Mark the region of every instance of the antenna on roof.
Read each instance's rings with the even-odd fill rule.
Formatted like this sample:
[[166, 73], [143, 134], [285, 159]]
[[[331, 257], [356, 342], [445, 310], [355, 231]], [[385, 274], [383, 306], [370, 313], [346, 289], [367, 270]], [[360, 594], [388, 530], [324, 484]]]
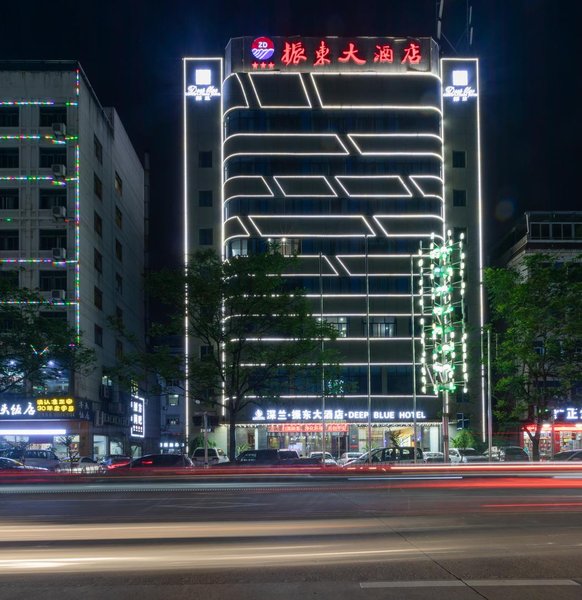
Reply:
[[465, 0], [464, 12], [461, 4], [462, 0], [448, 0], [447, 19], [448, 31], [462, 30], [456, 42], [451, 42], [444, 31], [444, 6], [445, 0], [436, 0], [436, 38], [443, 52], [444, 41], [448, 46], [450, 51], [454, 54], [465, 53], [472, 49], [474, 36], [472, 0]]

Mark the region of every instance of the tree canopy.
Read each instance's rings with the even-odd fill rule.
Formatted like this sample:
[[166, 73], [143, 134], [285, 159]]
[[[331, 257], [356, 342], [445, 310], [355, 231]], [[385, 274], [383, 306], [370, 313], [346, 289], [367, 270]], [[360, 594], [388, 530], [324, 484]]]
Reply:
[[528, 256], [519, 268], [492, 268], [485, 271], [485, 284], [488, 292], [497, 342], [494, 346], [495, 392], [495, 412], [499, 421], [510, 421], [522, 423], [532, 442], [534, 459], [539, 459], [539, 442], [543, 424], [550, 421], [550, 411], [572, 398], [573, 385], [582, 379], [582, 264], [578, 261], [558, 262], [555, 256], [537, 254]]

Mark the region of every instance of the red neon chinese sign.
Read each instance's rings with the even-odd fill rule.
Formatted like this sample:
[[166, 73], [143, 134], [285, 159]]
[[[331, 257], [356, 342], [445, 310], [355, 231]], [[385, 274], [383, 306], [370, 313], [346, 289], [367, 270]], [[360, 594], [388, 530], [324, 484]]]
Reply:
[[[323, 423], [281, 423], [269, 425], [267, 427], [268, 432], [273, 433], [323, 433]], [[328, 423], [326, 426], [326, 432], [347, 433], [349, 429], [348, 423]]]
[[283, 53], [281, 60], [287, 66], [291, 64], [296, 65], [300, 64], [300, 62], [307, 60], [306, 52], [302, 42], [293, 42], [291, 43], [285, 42]]
[[404, 51], [404, 55], [401, 62], [403, 64], [407, 62], [411, 64], [419, 64], [421, 60], [421, 54], [419, 45], [411, 42], [408, 46], [405, 47]]
[[361, 65], [366, 63], [366, 60], [358, 57], [358, 50], [356, 46], [352, 41], [348, 45], [348, 49], [344, 50], [341, 57], [338, 58], [338, 62], [346, 63], [351, 60], [357, 64]]
[[330, 49], [328, 45], [322, 40], [319, 47], [317, 48], [315, 53], [316, 59], [314, 63], [313, 62], [314, 66], [322, 66], [331, 62], [328, 57], [330, 53]]

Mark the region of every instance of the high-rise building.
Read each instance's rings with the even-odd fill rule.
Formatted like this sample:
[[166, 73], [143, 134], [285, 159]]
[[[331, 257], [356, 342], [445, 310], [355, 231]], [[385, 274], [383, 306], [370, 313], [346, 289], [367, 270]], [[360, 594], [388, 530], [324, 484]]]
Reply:
[[[419, 273], [415, 261], [419, 248], [444, 239], [449, 228], [456, 239], [464, 234], [466, 248], [468, 325], [472, 340], [469, 390], [450, 399], [451, 435], [457, 425], [485, 434], [484, 410], [479, 341], [483, 323], [478, 60], [440, 58], [438, 45], [430, 38], [364, 37], [350, 38], [246, 37], [230, 40], [224, 58], [184, 58], [185, 256], [202, 247], [213, 247], [227, 257], [265, 251], [270, 240], [277, 241], [283, 253], [299, 256], [300, 272], [288, 273], [311, 297], [315, 313], [337, 328], [342, 373], [322, 411], [322, 391], [298, 396], [287, 390], [244, 415], [236, 441], [256, 446], [296, 447], [304, 451], [321, 449], [322, 419], [329, 425], [326, 446], [336, 452], [365, 449], [369, 427], [374, 447], [386, 445], [397, 436], [403, 445], [412, 444], [416, 425], [418, 444], [425, 449], [438, 450], [442, 440], [440, 398], [420, 390], [420, 318], [415, 287]], [[200, 351], [191, 339], [189, 352]]]
[[[81, 334], [84, 345], [95, 350], [96, 360], [94, 371], [81, 377], [63, 369], [61, 377], [47, 382], [44, 390], [10, 389], [0, 396], [0, 443], [28, 442], [39, 449], [53, 447], [60, 451], [63, 435], [72, 436], [79, 454], [101, 456], [143, 448], [154, 435], [146, 418], [144, 427], [145, 398], [135, 387], [133, 393], [120, 390], [107, 370], [134, 344], [143, 347], [145, 336], [143, 283], [144, 261], [144, 169], [114, 108], [103, 108], [77, 61], [1, 62], [0, 67], [0, 274], [21, 287], [36, 290], [51, 304], [51, 316], [61, 319]], [[110, 323], [122, 324], [129, 336], [122, 335]]]

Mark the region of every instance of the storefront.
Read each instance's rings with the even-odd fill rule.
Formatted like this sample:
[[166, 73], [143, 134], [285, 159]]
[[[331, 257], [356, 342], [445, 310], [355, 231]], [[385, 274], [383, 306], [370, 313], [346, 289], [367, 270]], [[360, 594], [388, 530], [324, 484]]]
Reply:
[[335, 456], [340, 456], [343, 452], [352, 451], [366, 452], [368, 445], [368, 426], [371, 426], [372, 447], [384, 447], [394, 445], [410, 446], [415, 444], [414, 431], [416, 420], [416, 444], [424, 450], [439, 450], [441, 425], [438, 419], [436, 403], [417, 407], [416, 413], [410, 409], [407, 403], [400, 407], [372, 410], [370, 420], [366, 409], [359, 406], [349, 407], [332, 406], [323, 410], [319, 408], [285, 408], [281, 406], [260, 408], [254, 408], [243, 423], [237, 426], [236, 438], [238, 448], [285, 448], [294, 449], [305, 456], [314, 451], [322, 451], [325, 431], [325, 448]]
[[[582, 449], [582, 407], [574, 406], [554, 409], [552, 421], [543, 425], [540, 436], [540, 458], [546, 459], [551, 457], [558, 452], [569, 450]], [[532, 455], [532, 445], [527, 431], [523, 431], [523, 444], [527, 451]]]

